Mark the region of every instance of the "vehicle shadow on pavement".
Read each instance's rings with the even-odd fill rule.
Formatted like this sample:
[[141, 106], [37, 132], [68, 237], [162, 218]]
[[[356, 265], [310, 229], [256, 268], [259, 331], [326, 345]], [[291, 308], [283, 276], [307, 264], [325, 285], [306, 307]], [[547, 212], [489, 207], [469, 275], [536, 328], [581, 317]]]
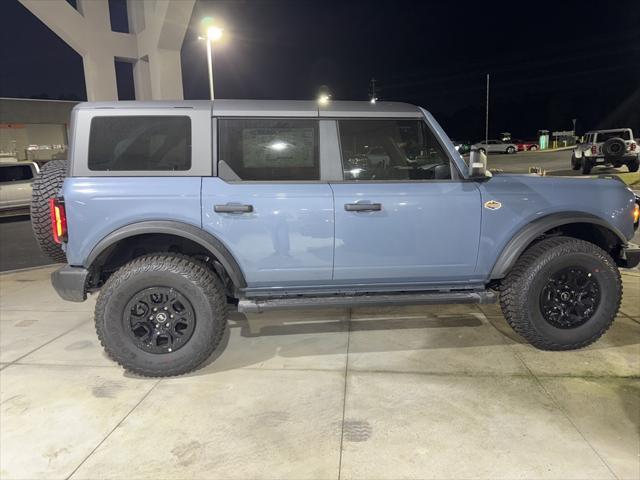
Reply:
[[227, 331], [217, 351], [197, 370], [187, 375], [197, 376], [246, 367], [268, 368], [269, 363], [285, 362], [293, 368], [293, 364], [300, 364], [300, 368], [321, 369], [335, 369], [336, 365], [344, 363], [348, 345], [350, 354], [409, 352], [431, 352], [462, 349], [508, 347], [510, 342], [486, 321], [484, 315], [478, 312], [434, 316], [427, 313], [410, 315], [397, 315], [372, 319], [350, 319], [350, 313], [338, 310], [332, 314], [325, 315], [326, 319], [306, 321], [306, 315], [300, 315], [294, 319], [288, 311], [286, 317], [277, 318], [277, 313], [243, 315], [238, 313], [232, 313]]
[[[604, 335], [604, 337], [587, 347], [592, 350], [605, 349], [634, 345], [638, 345], [637, 331], [633, 324], [621, 321], [625, 317], [619, 314], [612, 326]], [[528, 343], [514, 332], [503, 317], [487, 316], [487, 320], [504, 336], [513, 342], [524, 345], [528, 345]]]

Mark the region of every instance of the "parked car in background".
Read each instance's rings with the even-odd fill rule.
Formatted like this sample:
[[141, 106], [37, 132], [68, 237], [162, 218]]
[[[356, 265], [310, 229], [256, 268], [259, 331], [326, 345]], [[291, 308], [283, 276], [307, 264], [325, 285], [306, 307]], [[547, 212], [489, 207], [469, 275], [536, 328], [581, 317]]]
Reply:
[[39, 171], [38, 166], [32, 162], [7, 162], [5, 163], [0, 163], [0, 216], [22, 215], [28, 213], [31, 201], [32, 189], [32, 183]]
[[589, 174], [594, 166], [599, 165], [612, 166], [616, 168], [626, 165], [630, 172], [637, 172], [640, 165], [640, 150], [630, 128], [599, 130], [587, 132], [584, 141], [576, 146], [571, 157], [571, 165], [573, 170], [581, 170], [583, 174]]
[[497, 140], [488, 140], [487, 143], [483, 142], [479, 142], [473, 145], [479, 151], [483, 153], [501, 153], [512, 154], [517, 152], [517, 146], [513, 143], [509, 141]]
[[538, 143], [534, 141], [529, 141], [518, 139], [512, 139], [511, 142], [515, 144], [517, 149], [517, 151], [534, 151], [539, 149], [540, 148]]

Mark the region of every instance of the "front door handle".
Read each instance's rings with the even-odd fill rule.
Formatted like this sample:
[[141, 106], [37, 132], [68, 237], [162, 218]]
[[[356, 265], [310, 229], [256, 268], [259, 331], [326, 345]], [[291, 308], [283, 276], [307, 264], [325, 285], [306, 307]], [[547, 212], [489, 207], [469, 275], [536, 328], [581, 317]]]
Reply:
[[253, 212], [253, 206], [246, 204], [241, 204], [227, 203], [229, 204], [215, 205], [213, 210], [217, 213], [249, 213]]
[[381, 203], [348, 203], [344, 205], [346, 211], [362, 212], [363, 211], [381, 211], [382, 207]]

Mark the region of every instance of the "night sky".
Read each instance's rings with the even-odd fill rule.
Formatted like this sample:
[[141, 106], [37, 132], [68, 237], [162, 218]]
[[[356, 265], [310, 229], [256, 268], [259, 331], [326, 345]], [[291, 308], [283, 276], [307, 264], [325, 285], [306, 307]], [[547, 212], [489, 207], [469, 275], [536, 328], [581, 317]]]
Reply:
[[[185, 99], [208, 99], [208, 88], [204, 42], [198, 40], [200, 19], [208, 14], [223, 21], [228, 41], [216, 48], [215, 73], [216, 98], [291, 99], [313, 99], [322, 85], [328, 87], [334, 99], [368, 100], [369, 78], [376, 77], [381, 100], [408, 101], [430, 109], [453, 138], [477, 140], [484, 132], [485, 74], [491, 74], [491, 137], [508, 130], [516, 137], [534, 138], [538, 129], [570, 130], [576, 117], [578, 133], [594, 128], [630, 126], [640, 136], [640, 0], [620, 1], [493, 2], [377, 1], [236, 0], [230, 1], [198, 0], [181, 52]], [[0, 5], [2, 38], [0, 97], [18, 97], [86, 99], [81, 58], [16, 0], [2, 0]], [[110, 0], [113, 30], [127, 31], [125, 0]], [[119, 91], [122, 99], [132, 98], [131, 66], [118, 65]]]

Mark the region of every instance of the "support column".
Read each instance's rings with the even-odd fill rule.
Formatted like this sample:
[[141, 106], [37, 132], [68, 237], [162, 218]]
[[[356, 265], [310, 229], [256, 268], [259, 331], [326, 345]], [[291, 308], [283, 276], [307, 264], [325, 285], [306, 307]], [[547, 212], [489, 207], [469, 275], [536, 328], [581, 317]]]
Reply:
[[88, 101], [118, 100], [115, 70], [115, 58], [133, 63], [135, 92], [138, 100], [163, 99], [183, 99], [183, 92], [180, 53], [185, 34], [196, 0], [127, 0], [130, 33], [111, 32], [108, 0], [78, 0], [78, 12], [64, 0], [18, 0], [83, 57], [87, 97]]
[[157, 48], [149, 53], [150, 78], [151, 90], [154, 99], [163, 99], [172, 100], [183, 99], [183, 92], [182, 75], [180, 63], [180, 51], [170, 50], [165, 50]]
[[138, 100], [151, 100], [155, 98], [152, 91], [151, 75], [149, 61], [148, 57], [146, 56], [137, 60], [133, 65], [133, 71], [135, 94], [135, 98]]
[[114, 55], [110, 52], [93, 50], [83, 55], [83, 63], [87, 96], [87, 101], [103, 101], [118, 100]]

